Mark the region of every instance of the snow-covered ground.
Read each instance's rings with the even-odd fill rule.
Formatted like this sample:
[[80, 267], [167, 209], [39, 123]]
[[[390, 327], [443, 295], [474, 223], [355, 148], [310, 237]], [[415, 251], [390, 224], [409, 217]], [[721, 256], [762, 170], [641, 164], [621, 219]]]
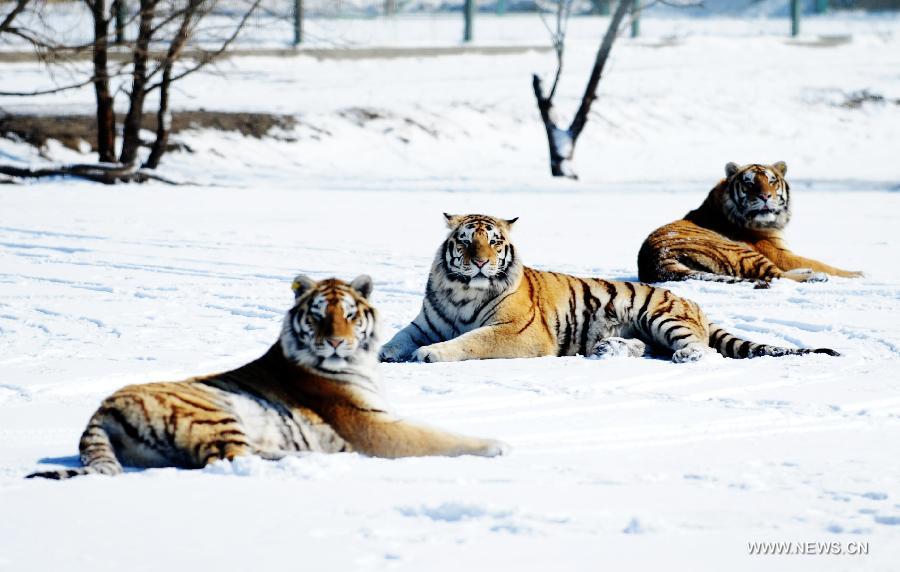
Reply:
[[[204, 74], [187, 79], [175, 97], [178, 107], [297, 113], [302, 124], [277, 139], [254, 140], [203, 131], [182, 136], [195, 152], [166, 156], [167, 173], [209, 185], [104, 187], [66, 180], [0, 188], [0, 571], [316, 568], [331, 570], [764, 569], [893, 570], [900, 559], [900, 344], [899, 193], [896, 132], [900, 131], [900, 28], [887, 19], [843, 45], [811, 49], [770, 37], [688, 36], [673, 44], [621, 41], [575, 159], [582, 182], [551, 181], [547, 175], [545, 141], [529, 89], [530, 71], [549, 72], [548, 54], [344, 61], [250, 58], [222, 64], [227, 76]], [[388, 393], [400, 413], [450, 429], [504, 439], [514, 447], [510, 457], [384, 461], [352, 455], [314, 456], [274, 463], [248, 459], [199, 471], [153, 470], [62, 482], [24, 481], [27, 471], [76, 463], [78, 435], [100, 398], [125, 383], [171, 379], [238, 366], [262, 352], [276, 339], [292, 276], [373, 275], [386, 339], [416, 315], [433, 252], [444, 235], [441, 211], [521, 216], [514, 235], [524, 260], [537, 267], [621, 279], [635, 279], [637, 249], [647, 232], [698, 205], [727, 162], [772, 161], [787, 160], [796, 208], [788, 239], [797, 252], [867, 274], [866, 278], [814, 284], [777, 283], [769, 292], [719, 284], [675, 283], [672, 289], [699, 302], [716, 321], [751, 339], [789, 345], [833, 347], [844, 356], [709, 361], [680, 365], [653, 359], [594, 361], [577, 357], [381, 367]], [[748, 542], [869, 542], [868, 556], [749, 556]], [[86, 91], [29, 100], [0, 99], [5, 111], [84, 112], [92, 95]], [[572, 110], [594, 47], [586, 40], [572, 49], [559, 110]], [[33, 65], [0, 67], [4, 85], [35, 86], [42, 79]], [[3, 161], [37, 161], [37, 155], [23, 144], [0, 140]], [[866, 90], [889, 99], [850, 108], [840, 105], [846, 94]], [[64, 160], [86, 158], [52, 145], [47, 153]]]

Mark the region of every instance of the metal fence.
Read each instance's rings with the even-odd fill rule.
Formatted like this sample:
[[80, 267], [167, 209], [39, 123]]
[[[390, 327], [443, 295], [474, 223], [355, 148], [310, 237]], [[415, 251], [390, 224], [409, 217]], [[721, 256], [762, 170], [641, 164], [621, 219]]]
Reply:
[[[558, 0], [264, 0], [235, 47], [247, 50], [282, 49], [290, 45], [321, 48], [445, 45], [473, 42], [500, 45], [548, 45], [549, 37], [536, 14], [551, 15]], [[635, 4], [631, 25], [631, 36], [671, 35], [677, 26], [668, 22], [691, 19], [692, 23], [681, 28], [705, 28], [702, 33], [715, 33], [713, 20], [729, 19], [729, 29], [743, 28], [745, 33], [779, 35], [807, 33], [852, 34], [878, 17], [870, 18], [871, 13], [884, 10], [900, 10], [900, 0], [705, 0], [698, 6], [695, 0], [624, 0]], [[37, 0], [45, 13], [28, 21], [26, 25], [43, 26], [47, 35], [62, 36], [74, 44], [90, 41], [92, 28], [84, 0]], [[618, 0], [559, 0], [571, 3], [573, 21], [601, 18], [610, 12]], [[213, 27], [217, 17], [225, 29], [229, 20], [244, 10], [250, 0], [218, 0], [210, 22]], [[124, 41], [136, 35], [134, 16], [138, 8], [138, 0], [107, 1], [122, 8], [120, 20], [131, 21], [130, 27], [117, 27]], [[839, 15], [846, 10], [865, 12], [861, 17], [848, 18], [846, 30], [832, 25], [825, 33], [815, 20]], [[12, 0], [0, 0], [0, 18], [13, 4]], [[587, 33], [594, 34], [603, 24], [595, 21]], [[0, 38], [0, 47], [16, 39]]]

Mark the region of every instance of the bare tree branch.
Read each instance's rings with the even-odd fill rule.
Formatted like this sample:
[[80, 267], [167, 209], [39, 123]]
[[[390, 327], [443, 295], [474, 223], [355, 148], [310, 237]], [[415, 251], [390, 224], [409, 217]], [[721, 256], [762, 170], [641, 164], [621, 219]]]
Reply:
[[594, 64], [579, 107], [569, 128], [570, 134], [573, 140], [578, 138], [587, 120], [591, 105], [596, 98], [596, 91], [604, 68], [619, 30], [620, 25], [628, 12], [631, 4], [634, 4], [634, 0], [621, 0], [610, 22], [600, 47], [597, 53]]
[[[215, 60], [227, 51], [227, 50], [236, 39], [245, 26], [250, 17], [260, 4], [262, 0], [253, 0], [250, 6], [245, 12], [239, 22], [235, 26], [230, 36], [221, 44], [219, 48], [213, 51], [201, 51], [201, 55], [197, 59], [197, 64], [172, 77], [171, 81], [175, 82], [201, 69]], [[161, 85], [158, 83], [150, 87], [151, 90], [157, 88]]]
[[22, 13], [31, 0], [17, 0], [14, 5], [11, 11], [6, 14], [6, 15], [0, 23], [0, 34], [3, 34], [11, 25], [18, 15]]
[[73, 84], [26, 92], [14, 92], [0, 91], [0, 96], [24, 96], [22, 97], [32, 96], [52, 94], [83, 87], [89, 85], [94, 81], [93, 77], [89, 78], [89, 79]]

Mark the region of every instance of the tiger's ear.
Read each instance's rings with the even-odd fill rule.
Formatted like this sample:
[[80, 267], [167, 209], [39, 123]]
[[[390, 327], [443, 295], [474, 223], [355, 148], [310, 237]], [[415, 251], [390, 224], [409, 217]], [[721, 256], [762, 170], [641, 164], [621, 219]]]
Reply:
[[504, 222], [506, 223], [507, 228], [511, 229], [512, 227], [516, 222], [519, 218], [520, 217], [513, 217], [515, 218], [505, 220]]
[[369, 275], [363, 274], [353, 280], [350, 285], [354, 289], [361, 294], [364, 298], [368, 299], [373, 289], [373, 283], [372, 279]]
[[443, 215], [445, 218], [448, 228], [452, 229], [456, 227], [461, 221], [463, 217], [462, 215], [455, 215], [449, 214], [445, 212]]
[[787, 167], [786, 163], [783, 161], [779, 161], [772, 164], [772, 168], [777, 172], [783, 177], [786, 175]]
[[306, 292], [317, 284], [317, 282], [305, 275], [299, 275], [294, 278], [291, 287], [295, 296], [295, 300], [301, 297]]
[[725, 169], [726, 177], [729, 178], [733, 176], [740, 168], [739, 164], [732, 162], [726, 163]]

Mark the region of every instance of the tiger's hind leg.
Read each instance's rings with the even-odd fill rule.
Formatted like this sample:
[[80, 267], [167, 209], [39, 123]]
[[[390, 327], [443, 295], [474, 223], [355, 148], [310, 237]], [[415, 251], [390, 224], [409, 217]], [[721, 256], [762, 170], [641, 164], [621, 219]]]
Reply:
[[198, 384], [182, 383], [157, 383], [125, 387], [106, 399], [97, 413], [116, 448], [116, 455], [124, 465], [140, 467], [162, 467], [201, 468], [218, 459], [232, 459], [237, 456], [252, 454], [253, 449], [237, 416], [219, 396]]
[[695, 343], [686, 346], [673, 352], [672, 361], [676, 363], [686, 363], [698, 361], [710, 355], [716, 354], [715, 350], [706, 345]]
[[668, 290], [645, 285], [641, 285], [634, 300], [634, 306], [640, 308], [634, 316], [630, 326], [631, 330], [655, 348], [672, 352], [672, 360], [677, 363], [696, 361], [716, 352], [709, 344], [709, 328], [707, 320], [697, 304], [690, 300], [679, 296]]
[[634, 338], [628, 339], [621, 337], [606, 337], [597, 341], [591, 352], [591, 356], [600, 359], [604, 359], [616, 357], [642, 357], [646, 352], [646, 344], [641, 340]]
[[[698, 320], [690, 320], [675, 320], [675, 325], [668, 328], [662, 338], [657, 337], [658, 342], [672, 350], [672, 361], [676, 363], [686, 363], [698, 361], [708, 356], [717, 354], [716, 350], [710, 347], [708, 341], [708, 331], [698, 324]], [[662, 321], [673, 320], [669, 318]]]
[[719, 274], [712, 272], [693, 269], [676, 260], [670, 260], [665, 262], [662, 269], [660, 281], [673, 281], [696, 280], [711, 282], [734, 284], [739, 283], [748, 283], [753, 284], [756, 289], [766, 289], [770, 287], [770, 281], [777, 277], [778, 271], [767, 273], [757, 277], [746, 277], [723, 274]]
[[190, 428], [185, 448], [189, 450], [193, 465], [199, 468], [219, 460], [232, 460], [239, 456], [253, 455], [257, 452], [244, 430], [235, 418], [226, 413], [220, 415], [216, 418], [204, 420], [203, 424], [195, 424]]

